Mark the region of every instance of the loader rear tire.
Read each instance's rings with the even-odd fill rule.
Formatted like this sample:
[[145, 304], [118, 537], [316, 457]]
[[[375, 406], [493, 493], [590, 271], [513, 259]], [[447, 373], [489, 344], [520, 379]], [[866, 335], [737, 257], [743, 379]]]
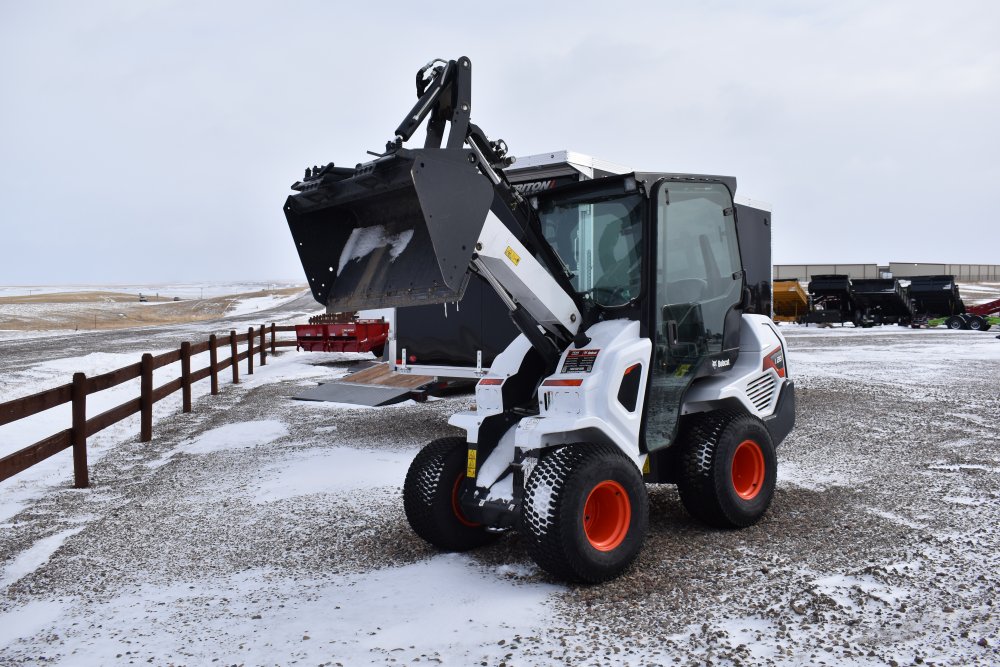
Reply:
[[760, 420], [746, 413], [719, 411], [692, 416], [686, 420], [679, 440], [681, 468], [678, 486], [682, 503], [692, 516], [710, 525], [721, 528], [743, 528], [758, 522], [771, 504], [775, 488], [777, 465], [775, 449], [767, 429]]
[[540, 567], [559, 579], [589, 583], [597, 583], [617, 577], [635, 560], [642, 546], [648, 527], [648, 497], [641, 474], [633, 462], [616, 447], [609, 445], [583, 443], [555, 448], [543, 456], [526, 483], [520, 531], [525, 539], [529, 553]]
[[449, 437], [432, 441], [419, 452], [408, 469], [403, 488], [404, 510], [408, 521], [416, 534], [439, 549], [455, 552], [465, 551], [488, 544], [497, 538], [497, 534], [487, 531], [485, 527], [470, 520], [464, 516], [458, 502], [458, 491], [466, 476], [467, 443], [463, 437]]

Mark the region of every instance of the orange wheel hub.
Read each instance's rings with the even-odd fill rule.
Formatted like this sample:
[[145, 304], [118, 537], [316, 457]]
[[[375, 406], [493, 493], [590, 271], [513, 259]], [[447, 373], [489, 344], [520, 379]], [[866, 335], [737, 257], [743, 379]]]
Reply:
[[481, 525], [475, 522], [469, 521], [464, 515], [461, 509], [459, 501], [459, 492], [462, 482], [465, 478], [465, 474], [457, 476], [452, 489], [451, 498], [451, 504], [454, 515], [462, 525], [469, 527], [477, 527]]
[[583, 518], [583, 525], [586, 536], [591, 546], [600, 551], [610, 551], [621, 545], [627, 534], [631, 519], [631, 504], [625, 489], [617, 481], [607, 480], [597, 484], [589, 494], [585, 503]]
[[732, 484], [737, 495], [744, 500], [751, 500], [759, 494], [763, 486], [765, 478], [765, 463], [763, 453], [759, 444], [751, 440], [745, 440], [736, 449], [732, 463]]

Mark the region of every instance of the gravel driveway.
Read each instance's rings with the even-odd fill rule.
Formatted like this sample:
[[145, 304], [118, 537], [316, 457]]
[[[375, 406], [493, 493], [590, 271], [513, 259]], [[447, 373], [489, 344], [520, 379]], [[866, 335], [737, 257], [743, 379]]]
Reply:
[[515, 533], [472, 555], [439, 555], [410, 533], [403, 514], [399, 488], [409, 460], [422, 443], [452, 432], [446, 416], [470, 405], [470, 396], [380, 409], [356, 409], [290, 400], [301, 388], [345, 371], [347, 362], [336, 356], [285, 352], [243, 384], [196, 402], [194, 414], [159, 421], [152, 444], [126, 438], [92, 467], [93, 489], [48, 488], [33, 506], [0, 525], [0, 664], [200, 664], [708, 665], [959, 665], [1000, 663], [997, 603], [1000, 506], [1000, 342], [989, 334], [944, 331], [811, 329], [788, 328], [790, 370], [798, 383], [798, 426], [779, 450], [779, 482], [773, 506], [761, 524], [739, 532], [711, 530], [686, 517], [673, 486], [651, 486], [650, 536], [637, 563], [620, 579], [598, 587], [566, 586], [550, 580], [530, 562]]

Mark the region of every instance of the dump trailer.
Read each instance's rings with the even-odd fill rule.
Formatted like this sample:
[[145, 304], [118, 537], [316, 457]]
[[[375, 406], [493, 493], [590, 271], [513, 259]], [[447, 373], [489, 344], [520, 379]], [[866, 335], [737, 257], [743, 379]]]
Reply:
[[931, 276], [915, 276], [910, 278], [909, 295], [917, 314], [932, 317], [947, 317], [953, 315], [959, 315], [965, 313], [965, 307], [959, 293], [959, 289], [953, 275], [935, 275]]
[[982, 312], [978, 309], [972, 310], [968, 309], [961, 298], [959, 288], [953, 275], [930, 275], [910, 277], [909, 296], [914, 310], [916, 323], [924, 323], [931, 318], [945, 318], [945, 326], [952, 329], [988, 330], [991, 326], [986, 317], [988, 312]]
[[860, 311], [861, 326], [870, 327], [876, 324], [896, 324], [908, 327], [912, 321], [914, 312], [908, 297], [907, 289], [894, 279], [856, 279], [851, 281], [851, 295], [854, 303]]
[[797, 322], [809, 312], [809, 298], [797, 279], [791, 280], [775, 280], [773, 284], [773, 314], [772, 319], [777, 322]]
[[[417, 102], [375, 159], [349, 168], [329, 165], [308, 169], [284, 204], [284, 213], [315, 299], [333, 311], [460, 302], [474, 274], [494, 290], [520, 332], [477, 383], [475, 409], [454, 414], [448, 422], [466, 433], [429, 442], [412, 461], [403, 484], [404, 513], [416, 534], [442, 550], [463, 551], [491, 542], [505, 530], [518, 530], [529, 553], [544, 570], [561, 579], [596, 583], [617, 576], [637, 557], [647, 532], [650, 509], [644, 482], [676, 483], [685, 509], [713, 527], [740, 528], [758, 522], [772, 502], [777, 474], [776, 447], [794, 427], [794, 385], [788, 374], [784, 340], [768, 316], [748, 313], [751, 298], [737, 232], [736, 179], [724, 176], [634, 171], [565, 185], [525, 196], [503, 174], [511, 162], [503, 140], [492, 141], [471, 120], [471, 61], [434, 61], [417, 72]], [[404, 145], [425, 121], [426, 135], [422, 149]], [[594, 253], [577, 254], [581, 238], [594, 240]]]
[[810, 298], [810, 312], [801, 318], [801, 323], [840, 323], [851, 322], [858, 326], [862, 324], [860, 310], [854, 302], [851, 291], [851, 281], [848, 275], [841, 274], [811, 275], [808, 287]]

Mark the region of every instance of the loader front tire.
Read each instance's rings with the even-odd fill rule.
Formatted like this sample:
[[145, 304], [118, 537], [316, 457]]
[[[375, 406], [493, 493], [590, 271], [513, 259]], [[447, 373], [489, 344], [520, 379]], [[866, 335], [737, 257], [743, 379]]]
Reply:
[[494, 541], [498, 535], [464, 516], [458, 502], [458, 491], [466, 476], [467, 443], [463, 437], [449, 437], [432, 441], [419, 452], [408, 469], [403, 488], [404, 510], [408, 521], [416, 534], [439, 549], [455, 552], [467, 551]]
[[760, 420], [746, 413], [721, 411], [694, 415], [686, 420], [679, 439], [681, 464], [678, 486], [683, 505], [692, 516], [710, 525], [721, 528], [743, 528], [758, 522], [771, 504], [775, 488], [777, 465], [775, 448], [766, 427]]
[[540, 567], [559, 579], [596, 584], [618, 576], [631, 564], [641, 549], [648, 527], [648, 497], [641, 474], [633, 462], [615, 446], [584, 443], [554, 448], [543, 456], [526, 482], [522, 513], [521, 532], [531, 556]]

